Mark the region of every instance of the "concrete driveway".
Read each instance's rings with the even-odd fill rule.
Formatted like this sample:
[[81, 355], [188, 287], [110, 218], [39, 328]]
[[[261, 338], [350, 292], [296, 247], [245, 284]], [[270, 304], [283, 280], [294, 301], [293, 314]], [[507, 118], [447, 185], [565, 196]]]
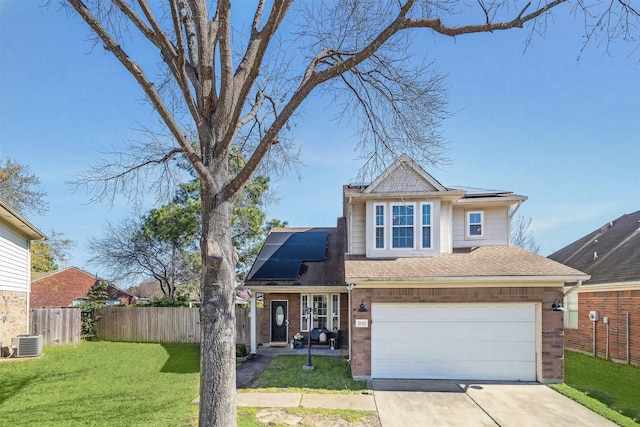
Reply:
[[449, 381], [412, 380], [408, 381], [390, 380], [374, 380], [372, 385], [375, 399], [382, 427], [427, 426], [447, 427], [451, 426], [512, 427], [562, 427], [566, 426], [615, 427], [614, 424], [544, 385], [535, 383], [457, 383]]

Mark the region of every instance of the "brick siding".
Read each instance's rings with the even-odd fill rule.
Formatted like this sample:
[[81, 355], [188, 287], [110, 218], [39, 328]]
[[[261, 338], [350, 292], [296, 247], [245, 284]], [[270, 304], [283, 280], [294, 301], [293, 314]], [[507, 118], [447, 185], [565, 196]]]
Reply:
[[[258, 343], [267, 344], [270, 342], [271, 308], [271, 301], [278, 300], [284, 300], [288, 301], [288, 308], [287, 319], [289, 320], [288, 333], [288, 341], [290, 341], [296, 333], [300, 332], [301, 320], [301, 302], [300, 294], [286, 293], [264, 293], [264, 305], [258, 323]], [[348, 293], [340, 293], [340, 329], [344, 338], [341, 344], [342, 348], [348, 345]], [[307, 333], [302, 332], [306, 339]]]
[[[596, 356], [606, 358], [607, 334], [607, 325], [602, 322], [604, 317], [609, 317], [609, 358], [619, 361], [626, 361], [627, 357], [627, 318], [626, 314], [629, 313], [629, 348], [630, 362], [636, 365], [640, 365], [640, 290], [629, 290], [625, 291], [585, 292], [578, 293], [578, 329], [565, 329], [565, 346], [570, 349], [593, 353], [593, 329], [595, 323], [596, 339]], [[588, 316], [591, 310], [598, 311], [599, 318], [597, 322], [592, 322]]]
[[[352, 345], [352, 374], [356, 377], [371, 377], [371, 371], [371, 307], [372, 303], [533, 303], [542, 303], [542, 372], [537, 375], [545, 382], [558, 382], [563, 380], [563, 318], [561, 312], [553, 312], [551, 306], [555, 299], [562, 299], [562, 289], [558, 287], [504, 287], [506, 288], [404, 289], [354, 289], [352, 299], [353, 320], [352, 329], [353, 336]], [[355, 328], [355, 318], [369, 320], [369, 328]], [[356, 312], [362, 299], [369, 311], [365, 313]]]
[[[11, 338], [18, 335], [28, 333], [27, 318], [28, 318], [27, 303], [28, 294], [25, 292], [10, 291], [0, 290], [0, 341], [3, 347], [11, 347]], [[3, 321], [3, 316], [6, 316], [6, 321]]]

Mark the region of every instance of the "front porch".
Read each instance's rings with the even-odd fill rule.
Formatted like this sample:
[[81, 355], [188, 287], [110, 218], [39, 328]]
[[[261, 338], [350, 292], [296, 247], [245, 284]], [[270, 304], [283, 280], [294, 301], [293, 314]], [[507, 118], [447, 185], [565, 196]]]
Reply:
[[[255, 354], [259, 351], [277, 351], [282, 348], [284, 354], [307, 354], [308, 337], [311, 333], [312, 350], [325, 350], [330, 355], [335, 354], [340, 355], [340, 349], [348, 353], [349, 341], [349, 317], [348, 313], [349, 297], [348, 292], [340, 292], [341, 286], [314, 287], [306, 291], [299, 288], [294, 290], [280, 289], [278, 293], [266, 292], [253, 292], [250, 303], [251, 335], [250, 352]], [[302, 335], [303, 348], [291, 349], [290, 345], [297, 334]], [[311, 318], [307, 313], [307, 307], [312, 304], [315, 308], [316, 314]], [[258, 294], [262, 302], [262, 308], [258, 309], [257, 304]], [[336, 346], [336, 350], [331, 350], [331, 344]]]
[[[291, 354], [296, 355], [305, 355], [308, 353], [307, 342], [304, 343], [304, 348], [299, 349], [291, 348], [288, 346], [258, 345], [256, 354], [261, 355], [271, 355], [273, 356]], [[332, 350], [326, 345], [315, 346], [312, 342], [311, 351], [311, 355], [339, 357], [349, 357], [348, 348], [346, 345], [341, 348], [337, 348]]]

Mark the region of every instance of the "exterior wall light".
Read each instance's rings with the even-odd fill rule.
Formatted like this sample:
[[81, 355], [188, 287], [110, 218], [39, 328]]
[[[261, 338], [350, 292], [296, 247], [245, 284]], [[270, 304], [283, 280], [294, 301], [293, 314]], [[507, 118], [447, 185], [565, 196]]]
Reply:
[[552, 310], [555, 311], [559, 311], [566, 312], [567, 310], [563, 305], [562, 301], [561, 301], [558, 299], [556, 299], [552, 304]]
[[357, 311], [360, 312], [368, 312], [368, 311], [364, 304], [364, 300], [363, 299]]

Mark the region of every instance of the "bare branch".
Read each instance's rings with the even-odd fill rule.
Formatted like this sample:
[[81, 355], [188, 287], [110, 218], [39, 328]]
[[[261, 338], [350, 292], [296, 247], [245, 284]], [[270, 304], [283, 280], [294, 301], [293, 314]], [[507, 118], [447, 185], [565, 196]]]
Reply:
[[252, 120], [256, 118], [259, 111], [265, 98], [265, 94], [261, 91], [256, 94], [255, 102], [250, 111], [244, 116], [238, 120], [238, 124], [236, 127], [237, 131], [244, 126]]
[[85, 21], [105, 44], [105, 48], [111, 51], [123, 65], [136, 79], [156, 110], [180, 145], [185, 155], [193, 165], [199, 175], [206, 181], [212, 181], [210, 173], [202, 164], [199, 157], [190, 144], [172, 115], [168, 110], [154, 86], [146, 77], [141, 67], [131, 59], [94, 16], [86, 7], [81, 0], [69, 0], [69, 2]]

